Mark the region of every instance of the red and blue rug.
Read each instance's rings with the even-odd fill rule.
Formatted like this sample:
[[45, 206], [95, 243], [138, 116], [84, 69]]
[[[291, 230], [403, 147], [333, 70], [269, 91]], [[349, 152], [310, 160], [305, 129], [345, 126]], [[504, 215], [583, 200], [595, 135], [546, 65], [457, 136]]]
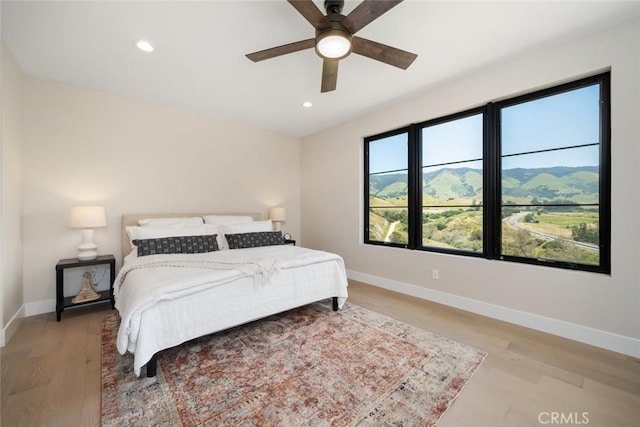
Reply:
[[410, 425], [435, 425], [480, 365], [486, 354], [475, 349], [349, 303], [340, 312], [332, 312], [329, 301], [309, 305], [225, 331], [203, 337], [161, 352], [158, 358], [158, 375], [154, 378], [136, 377], [132, 371], [132, 355], [120, 356], [114, 346], [120, 318], [115, 313], [105, 317], [102, 328], [102, 426], [152, 425], [156, 426], [259, 425], [295, 426]]

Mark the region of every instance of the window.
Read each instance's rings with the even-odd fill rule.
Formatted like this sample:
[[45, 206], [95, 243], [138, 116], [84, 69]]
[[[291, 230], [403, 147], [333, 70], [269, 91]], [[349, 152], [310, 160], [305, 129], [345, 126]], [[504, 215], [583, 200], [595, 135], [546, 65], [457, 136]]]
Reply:
[[499, 136], [501, 151], [501, 254], [505, 257], [525, 258], [596, 266], [600, 266], [600, 198], [601, 108], [600, 104], [601, 84], [595, 83], [587, 86], [552, 92], [502, 103], [496, 106], [500, 132]]
[[365, 157], [367, 161], [366, 167], [367, 171], [368, 213], [366, 217], [368, 241], [372, 241], [397, 245], [406, 245], [408, 241], [408, 214], [409, 210], [408, 199], [408, 131], [402, 130], [396, 133], [386, 134], [369, 140]]
[[487, 105], [483, 107], [417, 124], [380, 135], [365, 138], [365, 243], [405, 247], [409, 249], [432, 251], [606, 273], [610, 272], [610, 187], [609, 72], [560, 86]]
[[482, 112], [473, 112], [469, 115], [455, 116], [444, 121], [436, 121], [420, 126], [422, 195], [421, 246], [425, 248], [447, 248], [481, 253], [483, 248], [483, 119]]

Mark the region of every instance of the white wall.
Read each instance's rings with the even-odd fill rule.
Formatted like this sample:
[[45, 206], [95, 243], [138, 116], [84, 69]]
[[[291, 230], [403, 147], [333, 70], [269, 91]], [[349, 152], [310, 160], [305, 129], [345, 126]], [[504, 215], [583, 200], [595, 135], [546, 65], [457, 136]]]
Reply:
[[282, 205], [287, 209], [287, 220], [282, 229], [299, 237], [300, 183], [300, 152], [298, 139], [255, 129], [220, 119], [31, 77], [24, 78], [24, 284], [27, 315], [52, 310], [55, 296], [55, 265], [59, 259], [76, 257], [80, 236], [79, 230], [67, 228], [69, 207], [78, 204], [100, 204], [106, 207], [109, 226], [105, 229], [97, 229], [95, 235], [99, 254], [114, 253], [120, 265], [120, 226], [122, 213], [189, 212], [260, 212], [267, 219], [269, 206]]
[[0, 346], [7, 342], [18, 326], [23, 304], [22, 265], [22, 220], [21, 216], [22, 200], [21, 121], [21, 104], [22, 74], [10, 52], [1, 42], [1, 132], [0, 155], [1, 164], [0, 183], [0, 220], [1, 224], [0, 239], [0, 318], [2, 322], [0, 333]]
[[[304, 138], [302, 150], [302, 227], [303, 245], [337, 252], [345, 258], [350, 277], [594, 344], [640, 357], [640, 220], [640, 186], [639, 114], [640, 108], [640, 22], [636, 20], [577, 40], [526, 53], [422, 94], [399, 104]], [[363, 137], [482, 105], [488, 102], [578, 78], [610, 67], [612, 75], [612, 275], [605, 275], [368, 245], [363, 245]], [[440, 270], [440, 280], [431, 279], [431, 268]]]

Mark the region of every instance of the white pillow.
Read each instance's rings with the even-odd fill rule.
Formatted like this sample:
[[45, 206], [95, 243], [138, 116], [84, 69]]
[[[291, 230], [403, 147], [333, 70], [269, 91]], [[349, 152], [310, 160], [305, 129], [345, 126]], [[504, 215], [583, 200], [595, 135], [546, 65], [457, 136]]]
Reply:
[[136, 259], [137, 257], [137, 250], [131, 250], [131, 252], [123, 258], [123, 265]]
[[138, 221], [138, 225], [146, 227], [185, 227], [202, 226], [204, 223], [202, 217], [178, 217], [174, 218], [152, 218], [142, 219]]
[[229, 215], [205, 215], [203, 218], [205, 223], [208, 224], [222, 225], [223, 224], [230, 224], [249, 223], [254, 221], [251, 216]]
[[[273, 231], [272, 220], [266, 220], [262, 221], [256, 221], [248, 223], [228, 224], [219, 225], [219, 234], [218, 243], [221, 249], [228, 249], [229, 247], [225, 235], [228, 234], [234, 234], [254, 232]], [[223, 241], [221, 245], [221, 240]]]
[[135, 249], [135, 245], [133, 244], [133, 240], [140, 239], [146, 239], [181, 236], [191, 236], [204, 235], [219, 234], [218, 228], [214, 226], [203, 225], [196, 227], [157, 227], [127, 226], [126, 229], [132, 250]]

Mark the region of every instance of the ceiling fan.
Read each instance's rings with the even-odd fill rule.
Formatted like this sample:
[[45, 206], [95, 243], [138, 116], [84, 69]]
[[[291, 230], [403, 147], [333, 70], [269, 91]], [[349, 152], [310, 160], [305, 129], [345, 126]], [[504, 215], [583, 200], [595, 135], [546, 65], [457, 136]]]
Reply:
[[418, 55], [353, 35], [402, 1], [403, 0], [363, 0], [347, 17], [341, 14], [345, 1], [331, 0], [324, 0], [326, 15], [321, 12], [312, 0], [287, 0], [291, 5], [316, 28], [316, 37], [268, 49], [247, 54], [246, 57], [256, 62], [314, 47], [316, 52], [323, 60], [323, 66], [321, 92], [328, 92], [336, 89], [338, 65], [339, 61], [353, 52], [406, 70]]

